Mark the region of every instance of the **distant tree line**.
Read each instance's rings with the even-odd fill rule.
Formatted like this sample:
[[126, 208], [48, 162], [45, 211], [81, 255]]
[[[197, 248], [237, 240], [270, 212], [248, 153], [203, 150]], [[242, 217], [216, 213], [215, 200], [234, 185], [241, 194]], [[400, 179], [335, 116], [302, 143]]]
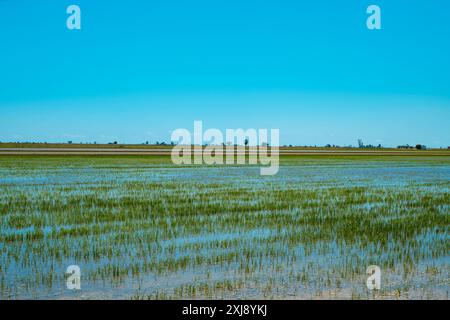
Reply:
[[411, 146], [407, 144], [405, 145], [400, 145], [396, 148], [401, 149], [413, 149], [422, 150], [426, 150], [427, 148], [426, 146], [421, 144], [417, 144], [416, 146]]

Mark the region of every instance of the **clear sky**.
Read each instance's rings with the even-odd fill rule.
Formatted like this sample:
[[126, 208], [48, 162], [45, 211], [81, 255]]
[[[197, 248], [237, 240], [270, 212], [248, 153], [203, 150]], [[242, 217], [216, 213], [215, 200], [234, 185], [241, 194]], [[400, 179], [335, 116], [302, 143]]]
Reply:
[[[193, 120], [203, 120], [204, 128], [280, 128], [280, 144], [317, 145], [334, 144], [355, 146], [359, 137], [366, 143], [389, 146], [420, 143], [435, 147], [450, 146], [450, 1], [446, 0], [310, 0], [139, 0], [117, 1], [95, 0], [0, 0], [0, 141], [105, 142], [141, 143], [145, 141], [169, 141], [172, 130], [179, 128], [193, 129]], [[369, 31], [366, 26], [366, 8], [371, 4], [380, 5], [382, 12], [382, 30]], [[68, 30], [66, 8], [72, 4], [80, 5], [82, 13], [82, 30]]]

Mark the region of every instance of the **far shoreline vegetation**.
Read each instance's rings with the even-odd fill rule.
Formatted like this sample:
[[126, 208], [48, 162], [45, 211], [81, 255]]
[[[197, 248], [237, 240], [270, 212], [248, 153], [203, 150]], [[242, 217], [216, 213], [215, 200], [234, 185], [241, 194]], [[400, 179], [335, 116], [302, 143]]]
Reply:
[[[86, 148], [111, 148], [118, 149], [122, 148], [129, 149], [138, 149], [155, 148], [168, 149], [172, 148], [175, 144], [174, 142], [167, 143], [158, 141], [151, 143], [147, 141], [143, 143], [122, 143], [115, 141], [107, 143], [87, 142], [75, 142], [69, 141], [67, 142], [0, 142], [0, 149], [5, 148]], [[317, 149], [336, 150], [355, 150], [359, 149], [370, 150], [419, 150], [421, 151], [428, 150], [432, 151], [437, 150], [441, 151], [446, 150], [450, 150], [450, 146], [444, 147], [445, 146], [430, 148], [422, 144], [411, 145], [407, 144], [394, 147], [385, 147], [380, 144], [376, 146], [363, 144], [361, 140], [358, 140], [358, 146], [349, 145], [343, 146], [331, 144], [321, 145], [281, 145], [280, 150], [313, 150]]]

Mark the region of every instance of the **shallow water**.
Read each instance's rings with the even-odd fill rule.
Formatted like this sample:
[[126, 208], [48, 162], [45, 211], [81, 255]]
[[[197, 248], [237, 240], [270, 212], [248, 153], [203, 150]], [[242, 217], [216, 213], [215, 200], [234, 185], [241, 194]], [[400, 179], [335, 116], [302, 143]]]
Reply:
[[[165, 159], [148, 161], [148, 158], [38, 157], [18, 158], [0, 157], [0, 295], [1, 299], [130, 298], [240, 298], [317, 299], [323, 298], [448, 299], [449, 258], [448, 251], [450, 160], [444, 157], [418, 159], [405, 157], [368, 159], [322, 157], [318, 158], [292, 157], [283, 162], [278, 175], [261, 177], [257, 166], [175, 167]], [[366, 288], [366, 268], [372, 264], [380, 266], [382, 273], [382, 289], [374, 292]], [[65, 270], [72, 263], [81, 267], [81, 291], [67, 290]]]

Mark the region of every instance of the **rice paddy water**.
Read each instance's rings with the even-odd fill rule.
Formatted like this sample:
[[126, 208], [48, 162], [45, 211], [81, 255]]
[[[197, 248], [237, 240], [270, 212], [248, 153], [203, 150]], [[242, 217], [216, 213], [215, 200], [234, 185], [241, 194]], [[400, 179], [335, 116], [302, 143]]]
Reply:
[[[4, 156], [0, 160], [0, 299], [57, 298], [193, 299], [214, 298], [318, 299], [323, 298], [448, 299], [449, 279], [449, 252], [450, 156], [282, 156], [278, 175], [261, 177], [258, 166], [183, 166], [173, 165], [168, 156]], [[381, 290], [369, 291], [366, 286], [366, 267], [377, 264], [381, 269]], [[70, 265], [78, 265], [81, 270], [81, 290], [67, 290], [65, 269]]]

